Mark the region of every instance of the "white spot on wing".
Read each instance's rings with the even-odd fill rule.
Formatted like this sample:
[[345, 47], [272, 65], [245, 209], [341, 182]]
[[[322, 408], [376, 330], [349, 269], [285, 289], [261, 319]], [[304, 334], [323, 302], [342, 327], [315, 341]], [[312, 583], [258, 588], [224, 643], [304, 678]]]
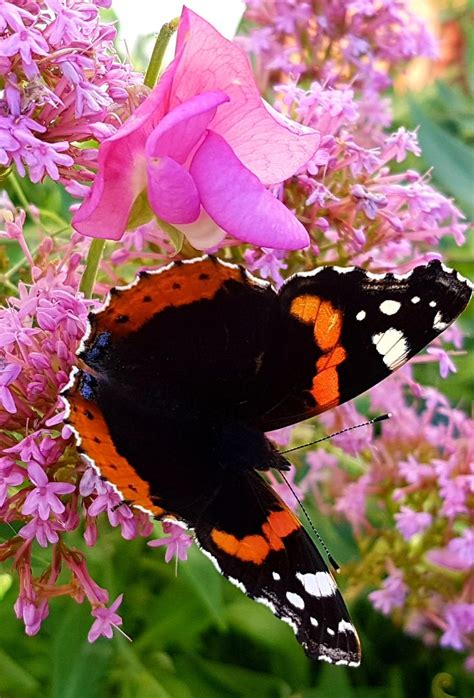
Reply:
[[400, 302], [388, 299], [382, 302], [379, 307], [380, 311], [386, 315], [393, 315], [397, 313], [401, 306]]
[[276, 581], [279, 581], [281, 578], [280, 574], [276, 572], [272, 572], [273, 579]]
[[442, 316], [440, 312], [438, 311], [435, 316], [433, 324], [433, 328], [440, 331], [444, 330], [448, 325], [448, 323], [447, 323], [442, 320]]
[[411, 302], [414, 304], [415, 304], [419, 303], [421, 299], [420, 298], [419, 296], [415, 296], [411, 298]]
[[335, 631], [332, 629], [328, 627], [326, 629], [328, 634], [331, 634], [329, 635], [333, 636], [335, 635]]
[[310, 617], [310, 622], [312, 626], [317, 627], [318, 627], [319, 623], [318, 622], [314, 617]]
[[362, 310], [357, 313], [356, 318], [359, 322], [360, 321], [364, 320], [366, 316], [366, 312], [363, 310]]
[[295, 593], [291, 592], [287, 592], [286, 596], [289, 602], [295, 607], [299, 609], [303, 609], [305, 605], [304, 602], [303, 598], [299, 595]]
[[429, 302], [429, 306], [433, 308], [436, 307], [437, 304], [436, 301], [433, 300]]
[[394, 328], [391, 328], [382, 333], [378, 333], [372, 336], [372, 340], [375, 345], [376, 349], [383, 357], [384, 363], [391, 369], [397, 367], [405, 358], [407, 354], [408, 346], [404, 333]]
[[311, 595], [318, 598], [332, 596], [336, 593], [337, 587], [331, 575], [327, 572], [318, 572], [316, 573], [308, 573], [304, 574], [300, 573], [296, 573], [296, 576], [303, 586], [306, 592]]
[[350, 622], [343, 620], [341, 620], [338, 625], [338, 632], [342, 632], [344, 633], [349, 632], [354, 633], [354, 629], [352, 624]]

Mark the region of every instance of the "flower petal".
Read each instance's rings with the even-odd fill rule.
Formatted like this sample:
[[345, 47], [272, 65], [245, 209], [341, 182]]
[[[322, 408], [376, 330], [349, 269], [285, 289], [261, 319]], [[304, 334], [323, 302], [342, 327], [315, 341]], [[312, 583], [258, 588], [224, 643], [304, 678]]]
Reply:
[[170, 109], [197, 94], [213, 90], [220, 90], [230, 97], [230, 102], [221, 106], [212, 123], [212, 130], [222, 135], [230, 145], [241, 162], [265, 184], [281, 182], [291, 176], [311, 158], [319, 146], [320, 136], [316, 131], [299, 125], [281, 116], [277, 118], [264, 105], [255, 82], [248, 58], [240, 48], [220, 35], [211, 25], [189, 9], [184, 7], [178, 33], [177, 56], [175, 60], [175, 73], [170, 104]]
[[260, 246], [281, 249], [301, 249], [309, 244], [309, 237], [304, 227], [289, 210], [264, 187], [255, 175], [246, 168], [239, 160], [227, 142], [219, 135], [210, 131], [193, 158], [190, 169], [200, 196], [202, 205], [210, 216], [220, 227], [239, 240]]
[[28, 476], [31, 481], [38, 487], [43, 487], [48, 484], [49, 481], [47, 475], [42, 467], [37, 463], [33, 461], [28, 467]]
[[156, 158], [149, 158], [147, 162], [148, 186], [148, 197], [150, 205], [157, 216], [169, 223], [191, 223], [198, 218], [200, 211], [200, 199], [194, 182], [188, 171], [180, 164], [168, 156]]
[[157, 124], [162, 118], [167, 108], [174, 74], [174, 65], [171, 64], [153, 91], [121, 128], [118, 132], [103, 142], [99, 150], [99, 166], [97, 174], [88, 197], [75, 212], [72, 223], [75, 229], [83, 235], [118, 240], [124, 233], [135, 199], [146, 188], [146, 170], [145, 147], [147, 139]]
[[226, 231], [219, 227], [215, 221], [209, 216], [205, 210], [201, 208], [200, 216], [195, 222], [186, 225], [182, 224], [178, 225], [179, 230], [184, 234], [194, 248], [198, 250], [209, 250], [220, 244], [226, 236]]
[[183, 164], [191, 151], [205, 133], [208, 126], [214, 117], [218, 106], [229, 101], [229, 97], [222, 92], [218, 91], [196, 95], [166, 114], [149, 137], [146, 146], [146, 156], [170, 156], [179, 163]]

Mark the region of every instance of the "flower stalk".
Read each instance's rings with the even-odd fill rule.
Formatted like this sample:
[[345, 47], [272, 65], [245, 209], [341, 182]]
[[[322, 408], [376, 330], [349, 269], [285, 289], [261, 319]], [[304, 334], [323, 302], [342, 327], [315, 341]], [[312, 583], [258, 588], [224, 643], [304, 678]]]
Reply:
[[79, 289], [85, 296], [87, 298], [91, 297], [94, 287], [100, 263], [105, 245], [105, 239], [97, 239], [92, 239], [87, 256], [86, 263]]
[[177, 29], [179, 25], [179, 18], [175, 18], [169, 22], [164, 24], [161, 28], [155, 43], [150, 61], [145, 74], [144, 83], [147, 87], [152, 88], [155, 86], [162, 64], [165, 52], [170, 40]]

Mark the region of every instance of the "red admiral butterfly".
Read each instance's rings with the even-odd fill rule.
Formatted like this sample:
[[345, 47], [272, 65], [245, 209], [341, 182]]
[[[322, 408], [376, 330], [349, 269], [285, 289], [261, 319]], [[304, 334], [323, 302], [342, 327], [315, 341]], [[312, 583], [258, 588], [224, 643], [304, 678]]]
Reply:
[[211, 257], [175, 262], [153, 272], [144, 272], [128, 287], [112, 290], [104, 308], [89, 317], [90, 327], [78, 354], [80, 361], [64, 394], [69, 422], [76, 432], [79, 449], [126, 501], [161, 519], [176, 519], [194, 531], [196, 541], [220, 572], [252, 599], [264, 604], [292, 627], [310, 658], [357, 667], [361, 659], [358, 636], [330, 571], [299, 521], [263, 478], [259, 471], [288, 469], [289, 464], [265, 436], [265, 432], [307, 419], [357, 396], [389, 375], [435, 338], [462, 312], [471, 294], [469, 283], [436, 261], [403, 275], [370, 273], [358, 268], [324, 267], [292, 276], [277, 294], [269, 284], [251, 276], [244, 268]]

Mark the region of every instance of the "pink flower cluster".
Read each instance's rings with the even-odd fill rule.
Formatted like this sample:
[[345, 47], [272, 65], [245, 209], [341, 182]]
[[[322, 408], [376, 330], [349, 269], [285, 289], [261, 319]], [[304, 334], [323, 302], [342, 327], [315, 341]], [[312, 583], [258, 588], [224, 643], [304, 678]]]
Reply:
[[413, 12], [406, 0], [338, 0], [321, 0], [316, 3], [296, 0], [247, 0], [246, 17], [252, 25], [249, 37], [241, 40], [251, 54], [255, 54], [262, 90], [270, 83], [289, 77], [305, 83], [316, 80], [330, 88], [351, 85], [362, 97], [361, 102], [364, 118], [369, 125], [388, 126], [391, 118], [388, 100], [380, 97], [392, 83], [392, 77], [409, 59], [420, 56], [435, 57], [436, 44], [424, 21]]
[[295, 212], [308, 229], [313, 243], [319, 250], [319, 260], [357, 265], [383, 271], [410, 267], [440, 256], [438, 252], [440, 240], [451, 235], [459, 246], [464, 242], [467, 227], [463, 214], [452, 201], [431, 186], [428, 178], [413, 170], [400, 171], [398, 164], [404, 161], [408, 153], [420, 154], [416, 133], [408, 131], [403, 127], [388, 135], [378, 144], [363, 144], [359, 132], [361, 113], [352, 89], [331, 89], [314, 82], [306, 91], [292, 83], [276, 86], [280, 99], [277, 103], [279, 109], [296, 115], [299, 121], [322, 133], [320, 146], [306, 168], [286, 183], [277, 193]]
[[[116, 613], [121, 597], [107, 609], [108, 592], [97, 585], [89, 574], [84, 554], [68, 547], [65, 536], [84, 522], [84, 540], [88, 546], [95, 545], [98, 537], [98, 517], [104, 513], [112, 527], [120, 527], [121, 535], [127, 540], [152, 534], [153, 526], [148, 517], [122, 503], [115, 491], [90, 468], [86, 468], [75, 448], [69, 428], [62, 424], [63, 414], [58, 394], [67, 382], [77, 347], [85, 329], [88, 312], [94, 304], [78, 292], [78, 270], [84, 251], [84, 242], [78, 235], [63, 241], [45, 236], [32, 256], [23, 233], [24, 215], [17, 215], [11, 204], [2, 213], [7, 236], [16, 239], [24, 251], [25, 263], [30, 262], [31, 281], [18, 283], [18, 297], [10, 297], [4, 307], [0, 307], [0, 520], [17, 527], [18, 534], [0, 545], [0, 561], [12, 557], [19, 580], [19, 596], [14, 610], [30, 635], [37, 633], [48, 614], [48, 602], [51, 596], [66, 593], [77, 601], [89, 600], [95, 620], [88, 638], [93, 642], [100, 634], [111, 637], [111, 627], [122, 623]], [[52, 547], [50, 564], [40, 575], [32, 576], [31, 559], [34, 543], [43, 548]], [[186, 557], [186, 537], [179, 528], [180, 541], [168, 547], [168, 559], [176, 552], [181, 560]], [[70, 583], [55, 588], [60, 572], [64, 567], [70, 571]], [[167, 532], [173, 534], [173, 524], [168, 524]]]
[[88, 168], [96, 156], [96, 151], [80, 147], [79, 143], [93, 139], [100, 141], [113, 134], [129, 111], [139, 78], [128, 65], [120, 63], [113, 46], [116, 29], [100, 20], [99, 9], [110, 5], [110, 0], [36, 0], [32, 2], [9, 2], [5, 0], [0, 3], [0, 76], [3, 88], [0, 94], [0, 165], [5, 169], [14, 164], [21, 177], [27, 174], [33, 183], [41, 181], [46, 174], [54, 180], [70, 181], [71, 191], [81, 192], [80, 180], [89, 181], [90, 175]]

